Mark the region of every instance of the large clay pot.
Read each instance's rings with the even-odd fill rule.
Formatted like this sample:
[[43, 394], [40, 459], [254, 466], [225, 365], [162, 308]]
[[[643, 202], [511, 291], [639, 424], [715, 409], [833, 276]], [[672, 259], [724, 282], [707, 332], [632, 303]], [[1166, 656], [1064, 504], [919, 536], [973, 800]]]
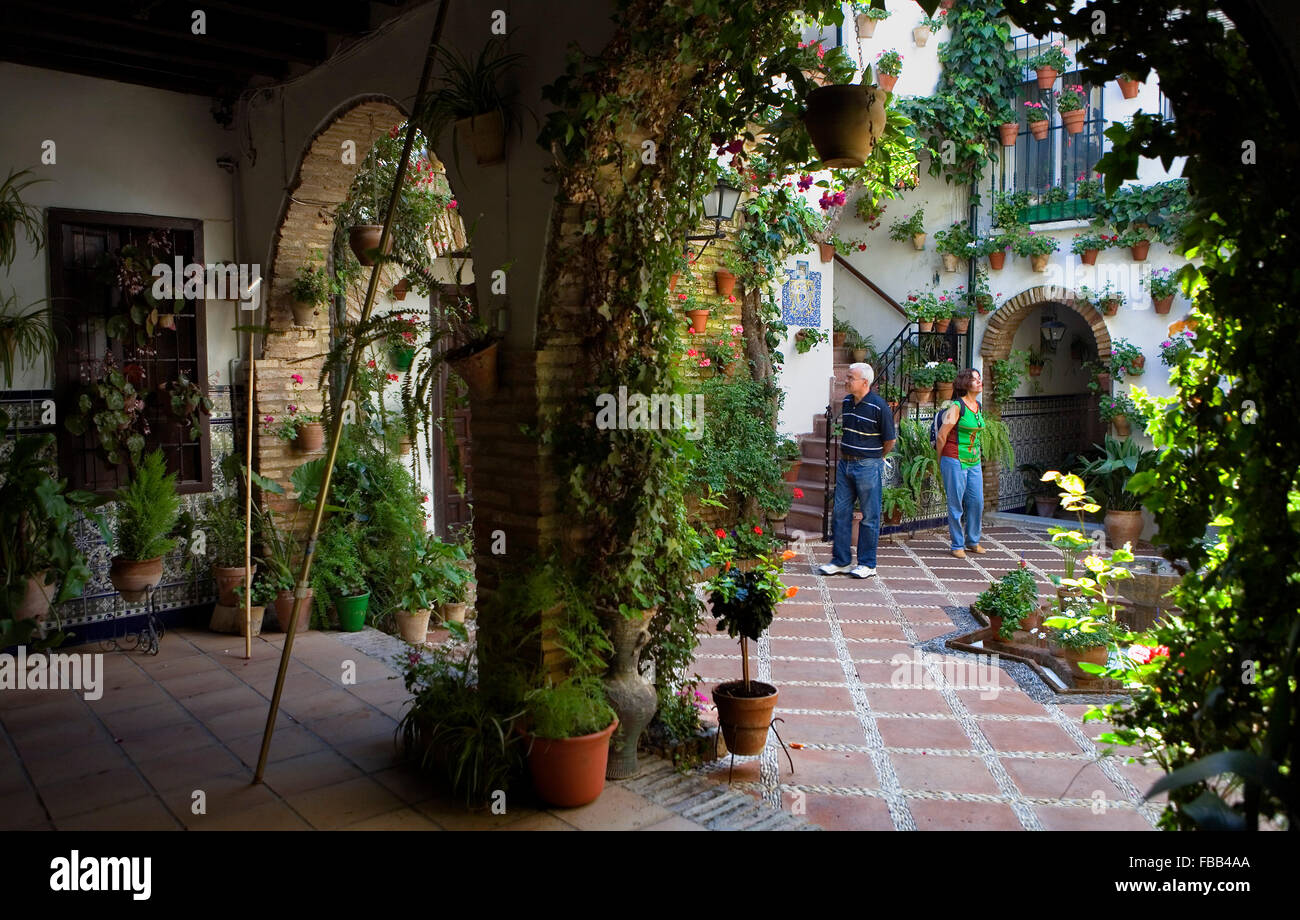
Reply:
[[617, 717], [608, 727], [599, 732], [583, 736], [561, 739], [545, 739], [531, 736], [528, 754], [528, 766], [535, 790], [542, 799], [558, 807], [577, 807], [595, 801], [603, 791], [609, 753], [609, 739], [618, 726]]
[[607, 699], [617, 715], [618, 727], [609, 741], [609, 757], [605, 776], [609, 779], [620, 779], [634, 776], [638, 769], [636, 754], [640, 735], [657, 710], [657, 694], [652, 684], [639, 674], [638, 665], [641, 651], [650, 640], [649, 627], [658, 609], [652, 608], [630, 618], [618, 613], [605, 617], [605, 626], [614, 649], [614, 659], [604, 679]]
[[298, 426], [293, 444], [298, 450], [307, 453], [318, 451], [323, 448], [323, 439], [324, 435], [323, 424], [318, 422]]
[[[279, 627], [283, 631], [288, 633], [296, 599], [293, 591], [285, 589], [278, 592], [274, 607]], [[313, 591], [309, 587], [298, 616], [297, 633], [301, 634], [309, 629], [312, 606]]]
[[934, 320], [918, 320], [917, 323], [919, 332], [926, 333], [933, 331], [934, 325]]
[[1019, 127], [1018, 122], [1008, 122], [999, 125], [998, 130], [999, 130], [1000, 142], [1003, 147], [1014, 147], [1016, 143], [1019, 132]]
[[736, 695], [744, 692], [744, 681], [733, 681], [717, 685], [713, 691], [713, 699], [718, 710], [719, 723], [728, 750], [739, 756], [753, 756], [761, 753], [765, 746], [773, 712], [777, 704], [779, 694], [775, 686], [759, 681], [751, 681], [751, 688], [763, 695], [752, 697]]
[[414, 611], [396, 611], [395, 616], [401, 638], [407, 642], [418, 645], [423, 645], [427, 638], [431, 610], [426, 609]]
[[1123, 547], [1127, 543], [1131, 543], [1135, 548], [1142, 530], [1143, 524], [1141, 511], [1121, 511], [1109, 510], [1104, 517], [1104, 523], [1107, 539], [1112, 549]]
[[[809, 94], [806, 111], [803, 118], [811, 139], [824, 166], [832, 168], [858, 168], [864, 165], [885, 128], [886, 116], [884, 105], [885, 93], [856, 84], [819, 87]], [[889, 78], [882, 74], [877, 77], [881, 88], [887, 92], [892, 89], [895, 78]]]
[[[353, 226], [349, 232], [349, 245], [362, 266], [373, 266], [375, 262], [371, 255], [379, 246], [384, 226], [376, 224], [364, 224]], [[393, 234], [390, 232], [384, 252], [385, 255], [390, 254], [394, 240]]]
[[296, 300], [294, 300], [291, 305], [295, 325], [307, 327], [315, 324], [316, 305], [310, 303]]
[[392, 293], [394, 301], [402, 301], [406, 298], [411, 286], [409, 280], [404, 277], [394, 286]]
[[498, 382], [497, 363], [498, 342], [492, 342], [489, 346], [473, 354], [450, 362], [452, 370], [465, 381], [471, 393], [482, 398], [491, 398], [496, 395]]
[[[213, 565], [212, 572], [217, 588], [219, 603], [226, 606], [236, 606], [241, 604], [235, 592], [238, 587], [244, 583], [245, 573], [245, 566], [229, 567]], [[250, 569], [254, 576], [257, 571], [257, 565], [253, 564]]]
[[1107, 646], [1099, 646], [1080, 650], [1061, 648], [1059, 656], [1067, 662], [1071, 673], [1074, 677], [1093, 680], [1098, 679], [1099, 675], [1084, 671], [1078, 665], [1080, 661], [1102, 666], [1107, 664], [1109, 650]]
[[1036, 140], [1045, 140], [1048, 134], [1049, 126], [1048, 122], [1044, 119], [1033, 121], [1028, 122], [1030, 132]]
[[1060, 113], [1061, 120], [1067, 133], [1074, 135], [1081, 133], [1083, 131], [1086, 114], [1086, 109], [1079, 109]]
[[734, 291], [736, 281], [736, 277], [732, 272], [724, 270], [718, 270], [714, 272], [716, 293], [721, 296], [730, 296]]
[[844, 346], [847, 336], [847, 332], [841, 331], [832, 331], [832, 343], [834, 348], [839, 348]]
[[934, 320], [933, 331], [937, 333], [946, 333], [951, 323], [951, 317], [945, 317], [943, 318]]
[[1004, 266], [1005, 260], [1007, 255], [1005, 250], [989, 253], [988, 259], [991, 270], [1002, 270]]
[[1128, 99], [1135, 98], [1138, 94], [1141, 82], [1137, 80], [1119, 78], [1117, 81], [1121, 90], [1123, 98]]
[[505, 129], [503, 113], [498, 110], [458, 120], [455, 125], [456, 132], [461, 138], [468, 136], [478, 166], [492, 165], [503, 161], [505, 156]]
[[1033, 364], [1027, 366], [1027, 372], [1029, 377], [1039, 377], [1043, 369], [1043, 365], [1031, 365]]
[[112, 559], [110, 570], [110, 582], [127, 603], [137, 603], [145, 599], [149, 588], [155, 587], [160, 583], [163, 572], [163, 557], [159, 556], [148, 560], [138, 561], [127, 560], [119, 556]]
[[937, 402], [942, 402], [952, 399], [954, 383], [941, 381], [935, 384], [935, 398]]
[[44, 584], [46, 572], [41, 572], [28, 578], [26, 591], [22, 602], [14, 613], [15, 620], [34, 619], [41, 623], [48, 614], [58, 584]]
[[1051, 67], [1040, 67], [1036, 69], [1037, 82], [1039, 89], [1051, 90], [1059, 74], [1057, 70]]

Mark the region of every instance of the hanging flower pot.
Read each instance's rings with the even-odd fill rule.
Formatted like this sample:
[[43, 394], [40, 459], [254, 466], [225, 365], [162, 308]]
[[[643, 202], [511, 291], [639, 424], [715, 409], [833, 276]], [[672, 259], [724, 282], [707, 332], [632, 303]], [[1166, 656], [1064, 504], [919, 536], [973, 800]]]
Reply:
[[393, 298], [398, 301], [404, 300], [410, 289], [410, 284], [407, 278], [403, 277], [393, 288]]
[[1059, 74], [1055, 68], [1051, 67], [1040, 67], [1036, 69], [1038, 88], [1045, 90], [1050, 90], [1053, 86]]
[[1059, 113], [1066, 132], [1072, 135], [1076, 135], [1082, 132], [1086, 116], [1086, 109], [1078, 109]]
[[736, 282], [735, 275], [729, 271], [719, 270], [714, 272], [715, 278], [715, 288], [718, 295], [724, 296], [728, 296], [732, 294], [734, 290]]
[[986, 294], [977, 296], [976, 306], [979, 313], [984, 314], [991, 312], [993, 305], [993, 296]]
[[411, 367], [415, 358], [416, 348], [390, 348], [389, 356], [391, 365], [395, 370], [402, 371], [408, 371]]
[[1105, 316], [1116, 316], [1121, 305], [1121, 301], [1117, 299], [1107, 299], [1100, 302]]
[[912, 241], [915, 249], [919, 251], [924, 250], [926, 235], [925, 233], [912, 234]]
[[820, 259], [822, 263], [830, 263], [834, 258], [836, 251], [835, 246], [830, 243], [818, 243]]
[[860, 39], [869, 39], [873, 37], [878, 21], [865, 14], [857, 14], [856, 21], [857, 31]]
[[960, 260], [957, 255], [950, 253], [942, 253], [941, 258], [944, 271], [950, 273], [957, 272]]
[[681, 273], [673, 273], [670, 279], [669, 284], [669, 288], [670, 292], [675, 290], [676, 285], [678, 282]]
[[[860, 168], [871, 154], [877, 139], [883, 134], [886, 122], [885, 95], [871, 87], [851, 84], [820, 87], [809, 94], [803, 120], [823, 165], [832, 168]], [[880, 75], [879, 80], [883, 90], [886, 76]]]
[[1085, 249], [1080, 255], [1082, 264], [1094, 265], [1099, 253], [1099, 249]]
[[687, 311], [687, 315], [691, 321], [691, 326], [694, 333], [701, 334], [707, 332], [707, 321], [711, 311], [707, 309], [699, 309]]
[[300, 424], [296, 429], [296, 435], [293, 442], [295, 448], [302, 452], [308, 453], [318, 451], [323, 448], [323, 424], [319, 422]]
[[1141, 85], [1141, 81], [1131, 79], [1119, 78], [1117, 81], [1121, 90], [1123, 98], [1128, 99], [1132, 99], [1137, 96]]
[[1130, 364], [1125, 368], [1129, 376], [1140, 376], [1144, 374], [1145, 368], [1145, 355], [1140, 354], [1133, 358]]
[[[349, 245], [362, 266], [373, 266], [375, 262], [371, 254], [378, 249], [384, 226], [376, 224], [362, 224], [350, 228], [349, 235]], [[394, 239], [390, 232], [384, 252], [385, 256], [391, 253]]]
[[1130, 247], [1132, 259], [1135, 262], [1145, 261], [1148, 255], [1150, 246], [1150, 240], [1143, 240], [1134, 244]]
[[877, 74], [877, 83], [879, 87], [887, 93], [892, 93], [898, 80], [898, 76], [881, 73]]
[[505, 157], [505, 127], [503, 113], [499, 110], [458, 120], [454, 125], [460, 137], [468, 134], [477, 165], [481, 166], [492, 165], [503, 161]]
[[969, 316], [962, 316], [953, 318], [955, 330], [958, 334], [967, 334], [970, 325], [971, 319]]
[[1003, 269], [1006, 257], [1006, 250], [1000, 250], [988, 254], [988, 258], [990, 269], [995, 271]]
[[491, 398], [496, 395], [498, 378], [497, 363], [498, 342], [494, 341], [485, 347], [474, 353], [448, 361], [453, 371], [465, 381], [471, 393], [481, 398]]
[[1040, 377], [1044, 365], [1035, 365], [1031, 364], [1027, 366], [1027, 372], [1030, 377]]
[[1032, 135], [1036, 140], [1046, 140], [1048, 133], [1049, 125], [1047, 120], [1043, 119], [1036, 121], [1029, 121], [1029, 128]]
[[1130, 422], [1125, 414], [1118, 414], [1112, 418], [1112, 424], [1114, 425], [1117, 436], [1122, 437], [1126, 437], [1130, 436], [1131, 430]]
[[1049, 252], [1040, 254], [1034, 254], [1030, 256], [1032, 271], [1039, 273], [1045, 272], [1047, 267], [1050, 256]]
[[947, 333], [951, 320], [951, 318], [947, 318], [935, 319], [933, 328], [936, 333]]
[[1016, 143], [1019, 131], [1019, 126], [1017, 122], [1008, 122], [999, 125], [1000, 142], [1003, 147], [1014, 147]]
[[1160, 298], [1153, 298], [1153, 302], [1156, 314], [1169, 314], [1174, 297], [1175, 296], [1171, 294]]
[[295, 325], [306, 327], [313, 326], [316, 313], [316, 309], [314, 305], [308, 302], [299, 301], [295, 300], [291, 306]]
[[1111, 376], [1109, 372], [1102, 372], [1097, 375], [1097, 383], [1102, 393], [1109, 394], [1111, 387]]
[[914, 41], [917, 47], [926, 47], [931, 33], [929, 28], [924, 26], [919, 26], [912, 29]]

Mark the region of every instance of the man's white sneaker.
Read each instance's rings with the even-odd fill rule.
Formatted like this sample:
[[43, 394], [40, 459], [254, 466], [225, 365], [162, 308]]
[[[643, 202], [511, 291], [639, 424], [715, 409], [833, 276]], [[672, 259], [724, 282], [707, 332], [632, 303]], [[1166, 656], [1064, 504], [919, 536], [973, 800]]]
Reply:
[[876, 569], [862, 565], [859, 565], [851, 570], [851, 575], [856, 578], [863, 579], [873, 577], [877, 575]]
[[852, 567], [847, 565], [843, 566], [839, 566], [829, 563], [819, 567], [819, 572], [825, 576], [846, 573], [851, 571]]

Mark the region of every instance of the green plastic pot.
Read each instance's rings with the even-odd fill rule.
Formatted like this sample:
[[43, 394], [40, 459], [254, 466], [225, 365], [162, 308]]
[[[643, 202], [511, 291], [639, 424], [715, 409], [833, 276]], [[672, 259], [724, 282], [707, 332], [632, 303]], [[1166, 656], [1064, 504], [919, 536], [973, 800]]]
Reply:
[[416, 349], [412, 348], [393, 348], [390, 353], [390, 359], [395, 370], [406, 371], [412, 367]]
[[370, 597], [370, 592], [361, 595], [352, 597], [342, 597], [337, 600], [336, 607], [341, 631], [350, 632], [358, 632], [364, 628], [366, 615]]

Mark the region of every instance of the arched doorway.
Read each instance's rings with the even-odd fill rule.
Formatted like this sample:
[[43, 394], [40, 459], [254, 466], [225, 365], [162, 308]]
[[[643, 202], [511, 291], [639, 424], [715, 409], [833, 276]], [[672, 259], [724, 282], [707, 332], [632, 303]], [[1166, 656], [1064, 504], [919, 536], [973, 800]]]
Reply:
[[[1055, 354], [1046, 354], [1045, 379], [1027, 378], [1020, 389], [1033, 391], [1002, 407], [986, 399], [987, 412], [1007, 423], [1017, 462], [1057, 466], [1061, 458], [1070, 452], [1083, 450], [1102, 437], [1103, 429], [1098, 420], [1096, 398], [1086, 391], [1087, 375], [1078, 356], [1082, 345], [1085, 356], [1106, 360], [1111, 354], [1112, 340], [1102, 314], [1070, 290], [1047, 285], [1030, 288], [1004, 302], [990, 318], [981, 341], [980, 355], [984, 364], [1008, 358], [1014, 350], [1041, 346], [1037, 328], [1045, 313], [1051, 313], [1067, 327]], [[992, 462], [984, 464], [985, 507], [990, 510], [1024, 511], [1025, 490], [1018, 470], [1004, 470]]]

